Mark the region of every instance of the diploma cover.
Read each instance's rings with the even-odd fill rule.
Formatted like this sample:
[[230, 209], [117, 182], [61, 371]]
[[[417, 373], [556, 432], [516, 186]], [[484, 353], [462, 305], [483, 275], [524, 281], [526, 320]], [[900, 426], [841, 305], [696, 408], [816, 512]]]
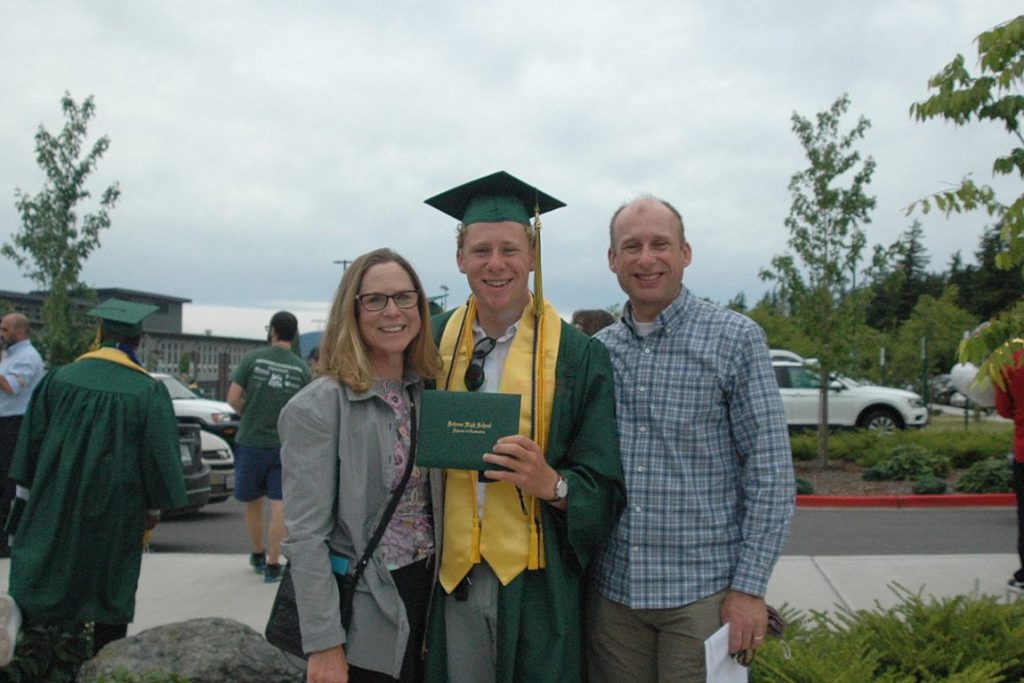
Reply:
[[419, 439], [416, 458], [417, 466], [426, 467], [484, 471], [505, 469], [482, 460], [483, 454], [491, 452], [498, 439], [504, 436], [518, 434], [521, 396], [517, 394], [458, 392], [428, 390], [423, 392], [419, 418]]

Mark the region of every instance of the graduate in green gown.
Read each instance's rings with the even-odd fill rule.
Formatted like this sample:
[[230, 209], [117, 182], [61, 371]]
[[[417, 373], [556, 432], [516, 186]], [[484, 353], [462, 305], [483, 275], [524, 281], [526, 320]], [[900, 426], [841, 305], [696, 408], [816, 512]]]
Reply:
[[[625, 499], [614, 414], [613, 371], [606, 348], [563, 321], [541, 292], [539, 214], [565, 205], [505, 172], [498, 172], [435, 196], [426, 202], [460, 221], [457, 238], [457, 262], [474, 294], [466, 305], [433, 319], [443, 365], [436, 388], [449, 391], [496, 392], [521, 395], [519, 434], [504, 436], [483, 459], [509, 470], [484, 474], [488, 483], [480, 485], [476, 472], [446, 469], [443, 545], [437, 592], [427, 639], [427, 680], [481, 683], [522, 681], [570, 683], [583, 680], [582, 599], [584, 570], [613, 529]], [[535, 272], [533, 294], [528, 290], [528, 272]]]
[[110, 299], [88, 313], [101, 319], [101, 346], [68, 365], [50, 371], [32, 394], [9, 475], [30, 493], [19, 519], [14, 521], [9, 591], [28, 623], [95, 622], [96, 651], [106, 642], [123, 636], [134, 615], [135, 595], [140, 571], [143, 533], [157, 522], [159, 510], [182, 506], [186, 501], [177, 425], [167, 388], [143, 369], [134, 354], [141, 332], [141, 321], [158, 307]]

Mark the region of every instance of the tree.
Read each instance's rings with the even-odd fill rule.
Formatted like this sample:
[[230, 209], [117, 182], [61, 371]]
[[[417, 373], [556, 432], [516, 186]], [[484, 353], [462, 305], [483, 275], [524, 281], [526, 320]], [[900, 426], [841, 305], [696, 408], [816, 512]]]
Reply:
[[725, 306], [726, 308], [741, 313], [746, 313], [748, 309], [746, 301], [746, 296], [744, 292], [740, 290]]
[[813, 356], [814, 350], [813, 343], [806, 337], [793, 319], [785, 314], [779, 307], [771, 303], [769, 297], [770, 293], [766, 293], [762, 300], [745, 314], [760, 325], [766, 334], [769, 346], [773, 349], [786, 349], [803, 356]]
[[21, 218], [21, 227], [0, 250], [3, 255], [11, 259], [47, 293], [41, 314], [45, 329], [43, 338], [47, 359], [52, 367], [70, 362], [83, 350], [87, 337], [74, 301], [90, 292], [79, 279], [84, 262], [90, 253], [99, 246], [99, 232], [111, 226], [109, 211], [113, 209], [120, 195], [118, 184], [114, 183], [103, 191], [95, 211], [79, 216], [79, 204], [92, 196], [85, 182], [111, 143], [106, 136], [100, 137], [83, 157], [88, 124], [95, 114], [93, 98], [88, 96], [79, 107], [66, 91], [60, 103], [66, 120], [60, 135], [52, 136], [41, 124], [35, 138], [36, 159], [46, 176], [46, 182], [38, 194], [31, 196], [19, 189], [15, 190], [16, 206]]
[[[893, 384], [911, 383], [920, 386], [922, 396], [925, 390], [920, 381], [923, 373], [930, 377], [934, 374], [948, 372], [956, 360], [957, 350], [964, 331], [972, 329], [977, 323], [977, 319], [957, 305], [958, 293], [956, 286], [949, 286], [938, 299], [926, 294], [920, 297], [909, 318], [901, 326], [897, 334], [890, 366]], [[922, 337], [925, 341], [927, 351], [926, 358], [922, 359], [921, 346]], [[921, 367], [924, 359], [927, 367]]]
[[[920, 121], [938, 118], [953, 122], [957, 126], [989, 121], [1001, 124], [1015, 141], [1009, 153], [994, 160], [992, 170], [994, 175], [1024, 178], [1024, 139], [1021, 129], [1024, 118], [1024, 15], [1020, 15], [977, 36], [979, 76], [974, 76], [966, 69], [964, 57], [959, 54], [927, 83], [934, 94], [924, 101], [913, 103], [910, 108], [911, 116]], [[908, 208], [908, 213], [917, 210], [927, 213], [933, 206], [946, 215], [981, 210], [993, 218], [1004, 244], [995, 258], [1000, 268], [1024, 274], [1024, 192], [1007, 204], [1001, 203], [993, 189], [966, 176], [957, 187], [914, 202]], [[1002, 383], [1000, 369], [1011, 361], [1015, 350], [1024, 347], [1024, 301], [1018, 300], [993, 317], [987, 328], [962, 344], [960, 350], [961, 360], [981, 363], [983, 369], [994, 381]]]
[[789, 186], [792, 197], [790, 213], [785, 222], [790, 231], [789, 252], [772, 258], [771, 270], [761, 270], [761, 278], [778, 282], [780, 291], [801, 331], [814, 345], [821, 377], [818, 435], [819, 452], [823, 465], [828, 465], [828, 397], [831, 373], [850, 366], [855, 331], [861, 327], [868, 295], [865, 290], [853, 291], [852, 280], [867, 241], [861, 224], [868, 222], [876, 200], [865, 193], [876, 165], [871, 156], [863, 160], [853, 145], [864, 136], [871, 123], [862, 116], [846, 134], [840, 131], [841, 119], [850, 107], [850, 98], [844, 93], [826, 110], [817, 114], [814, 122], [794, 112], [791, 118], [793, 130], [805, 151], [810, 166], [792, 176]]
[[894, 330], [909, 317], [918, 300], [922, 295], [941, 296], [945, 282], [943, 275], [926, 272], [930, 259], [923, 241], [923, 229], [920, 221], [915, 220], [896, 243], [887, 252], [892, 268], [875, 269], [876, 275], [873, 286], [873, 297], [867, 312], [867, 322], [876, 329], [886, 331]]
[[976, 265], [969, 265], [949, 274], [949, 283], [957, 285], [960, 289], [959, 305], [979, 319], [989, 319], [1010, 307], [1024, 295], [1024, 278], [1019, 278], [998, 267], [996, 263], [999, 253], [1007, 247], [998, 227], [993, 226], [985, 229], [979, 239], [978, 248], [975, 252]]

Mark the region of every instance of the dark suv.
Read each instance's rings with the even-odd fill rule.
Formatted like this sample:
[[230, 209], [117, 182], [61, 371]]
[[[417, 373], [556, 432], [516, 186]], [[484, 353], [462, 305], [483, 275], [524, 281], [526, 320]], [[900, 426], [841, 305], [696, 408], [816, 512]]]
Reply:
[[198, 424], [178, 422], [180, 453], [187, 497], [187, 502], [184, 507], [164, 512], [168, 514], [183, 514], [196, 511], [204, 506], [208, 501], [211, 495], [210, 474], [210, 467], [202, 460], [201, 453], [200, 428]]

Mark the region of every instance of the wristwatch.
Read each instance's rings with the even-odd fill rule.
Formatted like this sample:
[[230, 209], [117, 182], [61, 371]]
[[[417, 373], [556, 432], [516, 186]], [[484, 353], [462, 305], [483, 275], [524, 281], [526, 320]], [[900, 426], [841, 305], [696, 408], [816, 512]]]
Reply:
[[566, 479], [563, 476], [559, 475], [554, 489], [555, 497], [549, 502], [558, 502], [566, 498], [568, 494], [568, 487]]

